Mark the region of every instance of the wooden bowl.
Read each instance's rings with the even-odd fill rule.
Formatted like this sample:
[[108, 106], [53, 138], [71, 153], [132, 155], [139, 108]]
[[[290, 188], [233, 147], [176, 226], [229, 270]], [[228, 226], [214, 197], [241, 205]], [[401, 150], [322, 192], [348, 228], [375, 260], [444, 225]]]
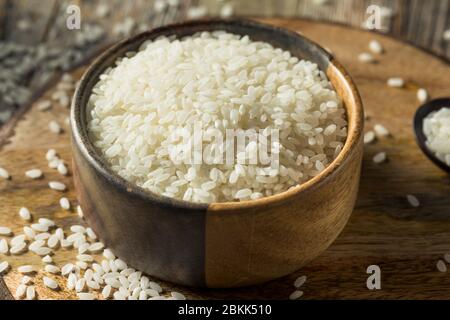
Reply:
[[414, 120], [413, 125], [416, 141], [420, 148], [423, 152], [433, 163], [446, 172], [450, 173], [450, 167], [446, 163], [441, 160], [427, 147], [426, 143], [427, 139], [423, 130], [423, 122], [426, 117], [431, 113], [439, 110], [445, 107], [450, 107], [450, 98], [441, 98], [433, 100], [427, 102], [418, 108], [414, 116]]
[[[87, 221], [98, 234], [102, 241], [131, 266], [158, 278], [180, 284], [216, 288], [245, 286], [265, 282], [294, 272], [324, 251], [335, 239], [344, 227], [354, 207], [359, 183], [363, 149], [363, 108], [357, 89], [348, 74], [332, 56], [316, 44], [294, 32], [252, 21], [231, 19], [233, 20], [202, 20], [162, 27], [133, 37], [117, 44], [105, 52], [91, 65], [82, 78], [74, 96], [71, 113], [74, 179], [79, 201]], [[136, 50], [145, 41], [162, 35], [183, 37], [201, 31], [223, 30], [242, 35], [248, 35], [254, 40], [265, 41], [290, 52], [295, 56], [313, 61], [326, 73], [345, 104], [348, 120], [348, 136], [341, 153], [320, 175], [284, 193], [252, 201], [203, 204], [190, 203], [157, 195], [126, 181], [111, 171], [88, 138], [86, 115], [86, 106], [92, 89], [101, 73], [127, 52]]]

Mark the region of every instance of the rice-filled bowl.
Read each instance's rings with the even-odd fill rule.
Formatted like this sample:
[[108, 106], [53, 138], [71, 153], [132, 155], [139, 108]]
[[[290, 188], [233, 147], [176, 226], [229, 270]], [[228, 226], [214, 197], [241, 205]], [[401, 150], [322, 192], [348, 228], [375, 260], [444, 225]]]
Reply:
[[[162, 37], [143, 43], [137, 52], [129, 52], [101, 75], [92, 90], [88, 104], [88, 134], [94, 145], [113, 171], [128, 181], [157, 194], [189, 202], [206, 203], [253, 200], [281, 193], [318, 175], [339, 155], [347, 136], [347, 120], [342, 101], [324, 73], [315, 63], [292, 56], [289, 52], [262, 41], [252, 41], [250, 37], [219, 31], [197, 33], [183, 38]], [[267, 156], [264, 163], [261, 156], [264, 151]], [[245, 134], [241, 140], [238, 134]], [[230, 132], [236, 134], [232, 139]]]

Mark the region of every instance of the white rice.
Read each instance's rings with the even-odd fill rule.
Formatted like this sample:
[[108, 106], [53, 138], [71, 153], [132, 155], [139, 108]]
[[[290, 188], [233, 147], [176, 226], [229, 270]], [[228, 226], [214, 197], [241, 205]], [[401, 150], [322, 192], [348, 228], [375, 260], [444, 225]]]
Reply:
[[409, 193], [406, 197], [409, 204], [413, 207], [418, 207], [420, 206], [420, 202], [416, 196], [410, 194]]
[[28, 274], [36, 272], [35, 268], [33, 266], [29, 265], [22, 265], [24, 266], [19, 266], [17, 270], [20, 273], [24, 274]]
[[299, 288], [306, 282], [307, 278], [304, 274], [303, 276], [300, 276], [295, 280], [294, 285], [295, 288]]
[[374, 130], [377, 136], [380, 137], [386, 137], [390, 135], [390, 133], [388, 129], [384, 126], [380, 124], [376, 124], [374, 127]]
[[64, 163], [62, 162], [60, 162], [57, 166], [57, 171], [62, 175], [66, 175], [68, 174], [68, 170]]
[[[127, 180], [158, 194], [187, 201], [204, 203], [254, 199], [283, 192], [316, 176], [330, 164], [341, 151], [347, 135], [347, 122], [342, 102], [326, 77], [316, 64], [293, 57], [289, 52], [274, 48], [269, 43], [253, 42], [246, 36], [242, 37], [223, 32], [205, 33], [179, 40], [163, 38], [143, 44], [140, 51], [118, 60], [116, 66], [107, 70], [100, 78], [94, 89], [89, 101], [90, 114], [89, 133], [93, 142], [114, 171]], [[174, 133], [187, 132], [192, 136], [193, 124], [200, 123], [204, 133], [216, 128], [226, 137], [226, 129], [264, 129], [267, 134], [272, 129], [279, 129], [280, 143], [280, 166], [269, 174], [270, 168], [261, 164], [205, 164], [213, 162], [212, 149], [218, 145], [206, 141], [202, 141], [202, 150], [209, 150], [202, 164], [178, 163], [172, 159], [175, 147], [186, 147], [182, 142], [175, 140]]]
[[6, 179], [10, 179], [10, 175], [8, 171], [5, 169], [1, 167], [0, 168], [0, 178]]
[[49, 124], [49, 128], [51, 132], [57, 134], [61, 133], [62, 130], [59, 124], [55, 121], [50, 121]]
[[51, 101], [47, 100], [44, 100], [40, 102], [37, 105], [37, 109], [40, 111], [45, 111], [49, 110], [52, 106]]
[[21, 284], [16, 288], [15, 297], [18, 299], [23, 299], [25, 296], [27, 291], [27, 287], [26, 284]]
[[27, 285], [32, 283], [32, 278], [26, 275], [25, 274], [22, 278], [20, 283], [24, 285]]
[[45, 286], [53, 290], [55, 290], [59, 288], [59, 286], [57, 282], [53, 279], [45, 276], [43, 278], [43, 282]]
[[66, 210], [69, 210], [70, 208], [70, 200], [69, 202], [68, 198], [64, 197], [62, 198], [61, 198], [59, 202], [60, 202], [61, 209], [62, 208]]
[[52, 274], [59, 274], [61, 271], [62, 270], [58, 267], [54, 265], [48, 264], [44, 267], [44, 269], [45, 271]]
[[4, 262], [0, 262], [0, 275], [4, 273], [6, 273], [6, 272], [9, 268], [9, 263], [6, 261], [2, 261]]
[[26, 300], [34, 300], [36, 297], [35, 287], [33, 286], [28, 286], [26, 290]]
[[442, 260], [438, 260], [437, 265], [436, 263], [437, 270], [444, 273], [447, 272], [447, 267], [446, 263]]
[[42, 177], [42, 171], [39, 169], [32, 169], [27, 171], [26, 170], [25, 175], [29, 178], [34, 179], [38, 179]]
[[364, 134], [364, 144], [369, 144], [375, 141], [376, 137], [374, 132], [372, 131], [368, 131], [368, 132]]
[[20, 243], [11, 247], [10, 249], [10, 253], [14, 255], [18, 255], [23, 253], [28, 250], [25, 242], [21, 242], [23, 243]]
[[430, 113], [423, 121], [423, 131], [426, 137], [426, 146], [443, 162], [450, 166], [450, 107], [442, 108], [438, 111]]
[[397, 78], [389, 78], [387, 82], [387, 84], [389, 87], [400, 88], [404, 87], [405, 83], [403, 79], [401, 78], [395, 77]]
[[373, 158], [373, 162], [376, 164], [380, 164], [386, 161], [387, 160], [387, 156], [385, 152], [379, 152], [381, 153], [377, 153]]
[[303, 296], [303, 291], [299, 290], [295, 290], [294, 293], [293, 291], [289, 297], [290, 300], [296, 300]]
[[367, 63], [371, 63], [375, 62], [375, 59], [372, 54], [368, 53], [362, 53], [358, 55], [358, 59], [360, 62]]
[[50, 183], [49, 181], [49, 187], [54, 190], [61, 191], [65, 191], [66, 189], [66, 187], [64, 183], [59, 182], [55, 181], [51, 181]]
[[10, 236], [12, 234], [12, 230], [10, 228], [2, 226], [0, 226], [0, 235], [6, 236]]
[[46, 256], [42, 258], [42, 262], [46, 264], [50, 264], [53, 263], [53, 260], [51, 256], [47, 255]]
[[417, 92], [417, 99], [418, 99], [420, 103], [424, 103], [428, 101], [429, 97], [429, 95], [426, 89], [422, 88], [419, 88]]
[[375, 54], [382, 54], [384, 51], [383, 47], [380, 42], [376, 40], [372, 40], [371, 42], [370, 40], [369, 47], [370, 51], [374, 53]]
[[0, 239], [0, 254], [7, 254], [9, 251], [9, 247], [8, 242], [4, 239]]
[[29, 210], [25, 207], [21, 207], [23, 208], [20, 208], [19, 213], [20, 218], [27, 221], [31, 220], [31, 214]]

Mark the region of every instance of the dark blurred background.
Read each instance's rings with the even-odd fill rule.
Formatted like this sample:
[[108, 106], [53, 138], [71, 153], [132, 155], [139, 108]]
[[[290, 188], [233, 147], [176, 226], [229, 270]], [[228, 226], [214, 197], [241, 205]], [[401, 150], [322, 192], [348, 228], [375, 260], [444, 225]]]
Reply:
[[[450, 59], [450, 0], [247, 0], [243, 1], [223, 0], [135, 0], [131, 1], [115, 0], [0, 0], [0, 126], [7, 121], [15, 111], [19, 110], [51, 80], [62, 72], [81, 63], [112, 42], [138, 32], [165, 24], [210, 16], [229, 17], [233, 16], [307, 18], [346, 24], [359, 28], [365, 28], [368, 16], [367, 8], [372, 5], [378, 5], [381, 15], [382, 27], [379, 31], [410, 42], [445, 58]], [[80, 8], [81, 30], [69, 30], [66, 24], [69, 13], [67, 11], [69, 5], [75, 5]]]

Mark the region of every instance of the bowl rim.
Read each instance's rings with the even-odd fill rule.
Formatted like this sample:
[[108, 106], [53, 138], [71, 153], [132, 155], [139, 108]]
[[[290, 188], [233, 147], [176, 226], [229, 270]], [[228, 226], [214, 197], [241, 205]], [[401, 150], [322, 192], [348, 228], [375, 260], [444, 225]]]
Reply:
[[[255, 209], [265, 206], [273, 206], [294, 199], [296, 195], [313, 190], [327, 181], [330, 176], [339, 172], [344, 163], [350, 160], [350, 156], [354, 153], [362, 139], [364, 116], [362, 101], [358, 89], [348, 72], [330, 53], [315, 42], [296, 32], [280, 27], [242, 18], [231, 18], [227, 19], [209, 18], [167, 25], [146, 31], [127, 38], [111, 46], [96, 58], [84, 72], [77, 86], [71, 102], [70, 123], [72, 131], [72, 144], [76, 144], [81, 153], [92, 167], [116, 187], [128, 193], [132, 193], [145, 200], [157, 202], [159, 205], [190, 210], [207, 209], [208, 211], [221, 212], [239, 209]], [[149, 37], [158, 33], [174, 29], [192, 26], [210, 26], [215, 24], [228, 25], [237, 24], [256, 29], [260, 31], [269, 30], [280, 32], [289, 37], [295, 37], [314, 47], [322, 55], [327, 59], [329, 64], [328, 69], [333, 66], [352, 95], [348, 98], [353, 101], [353, 110], [354, 115], [351, 120], [347, 117], [348, 123], [347, 127], [353, 130], [348, 130], [346, 140], [340, 153], [321, 173], [305, 182], [280, 193], [254, 200], [205, 203], [195, 203], [160, 195], [126, 180], [111, 170], [106, 162], [100, 155], [89, 138], [87, 132], [83, 132], [82, 121], [83, 117], [80, 116], [86, 107], [87, 103], [83, 105], [79, 103], [84, 94], [84, 90], [97, 68], [102, 66], [103, 60], [110, 56], [114, 56], [117, 51], [124, 47], [140, 41], [145, 37]], [[348, 115], [349, 106], [345, 106]]]
[[433, 112], [435, 112], [443, 108], [450, 108], [450, 98], [439, 98], [430, 100], [421, 105], [416, 111], [413, 118], [413, 125], [415, 138], [416, 142], [423, 153], [437, 166], [446, 172], [450, 173], [450, 167], [446, 163], [442, 161], [428, 148], [426, 144], [427, 138], [423, 130], [423, 122], [425, 118]]

